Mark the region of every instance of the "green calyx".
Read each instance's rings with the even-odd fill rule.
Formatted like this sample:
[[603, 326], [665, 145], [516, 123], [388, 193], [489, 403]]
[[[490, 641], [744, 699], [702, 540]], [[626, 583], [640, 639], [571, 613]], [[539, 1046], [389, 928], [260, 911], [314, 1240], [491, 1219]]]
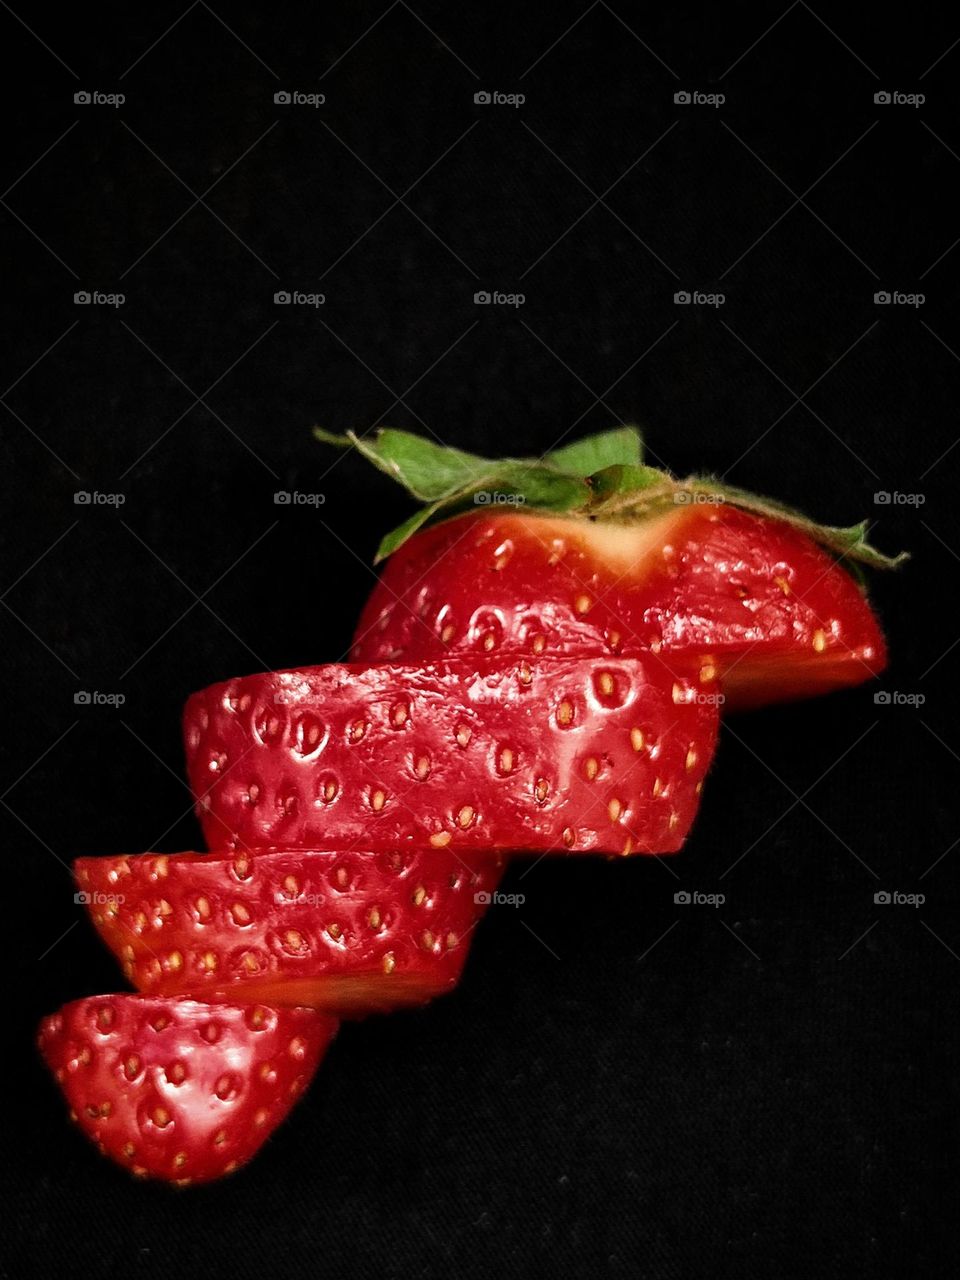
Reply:
[[822, 525], [781, 504], [728, 485], [707, 475], [677, 479], [664, 470], [644, 465], [642, 436], [636, 427], [624, 426], [586, 437], [536, 458], [492, 460], [446, 446], [408, 432], [386, 428], [364, 438], [351, 431], [340, 437], [315, 426], [313, 436], [325, 444], [355, 449], [424, 505], [380, 542], [376, 560], [383, 561], [428, 522], [464, 513], [471, 509], [509, 504], [535, 511], [623, 523], [635, 523], [672, 506], [697, 503], [727, 504], [797, 527], [842, 561], [894, 569], [909, 557], [905, 551], [891, 558], [869, 544], [867, 521], [845, 528]]

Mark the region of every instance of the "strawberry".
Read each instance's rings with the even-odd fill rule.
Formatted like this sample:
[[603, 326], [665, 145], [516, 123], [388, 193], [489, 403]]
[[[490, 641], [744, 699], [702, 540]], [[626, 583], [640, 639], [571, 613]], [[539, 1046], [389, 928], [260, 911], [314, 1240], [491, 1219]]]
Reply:
[[194, 1001], [119, 994], [77, 1000], [41, 1022], [39, 1048], [60, 1085], [78, 1125], [105, 1154], [136, 1175], [184, 1184], [214, 1180], [248, 1161], [288, 1113], [314, 1073], [339, 1025], [334, 1018], [305, 1009], [275, 1009], [260, 1005], [207, 1004]]
[[277, 1005], [302, 1005], [353, 1016], [423, 1003], [455, 987], [469, 948], [472, 933], [500, 879], [501, 869], [493, 858], [471, 855], [471, 868], [449, 849], [408, 850], [376, 853], [297, 851], [265, 853], [151, 855], [78, 859], [74, 873], [98, 932], [121, 962], [125, 976], [142, 992], [167, 995], [189, 994], [204, 999], [258, 1000]]
[[[705, 479], [681, 481], [641, 463], [639, 434], [628, 427], [578, 442], [535, 461], [494, 462], [440, 447], [402, 432], [384, 430], [372, 441], [348, 437], [359, 450], [428, 505], [382, 542], [379, 558], [389, 557], [381, 579], [363, 611], [351, 656], [355, 661], [386, 662], [438, 659], [462, 651], [489, 654], [660, 654], [674, 665], [716, 665], [731, 707], [817, 694], [870, 678], [886, 665], [885, 640], [862, 590], [845, 566], [857, 562], [889, 568], [903, 559], [884, 557], [867, 543], [865, 524], [846, 529], [822, 527], [777, 504]], [[426, 521], [438, 518], [445, 521], [417, 532]], [[319, 438], [341, 444], [343, 440], [318, 432]]]
[[331, 665], [234, 679], [191, 696], [184, 717], [188, 773], [208, 845], [248, 850], [266, 847], [388, 850], [449, 848], [452, 852], [671, 852], [679, 849], [695, 815], [701, 784], [715, 744], [719, 698], [709, 664], [691, 678], [675, 677], [660, 660], [645, 659], [467, 659], [416, 667]]

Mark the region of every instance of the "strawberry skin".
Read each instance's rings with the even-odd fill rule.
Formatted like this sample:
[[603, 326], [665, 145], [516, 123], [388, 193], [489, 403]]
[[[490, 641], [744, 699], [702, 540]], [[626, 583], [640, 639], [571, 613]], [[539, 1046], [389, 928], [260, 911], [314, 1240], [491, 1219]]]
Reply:
[[390, 556], [360, 619], [351, 656], [354, 661], [385, 662], [440, 659], [451, 654], [660, 654], [674, 664], [713, 662], [718, 670], [731, 708], [816, 694], [867, 680], [884, 668], [887, 648], [875, 616], [853, 577], [808, 535], [792, 525], [725, 504], [689, 502], [622, 526], [572, 517], [529, 514], [469, 514], [419, 531]]
[[306, 1009], [275, 1009], [260, 1005], [205, 1004], [189, 1000], [118, 994], [77, 1000], [42, 1021], [38, 1045], [62, 1090], [78, 1125], [103, 1153], [134, 1174], [184, 1184], [210, 1181], [229, 1173], [248, 1161], [285, 1117], [313, 1075], [338, 1027], [336, 1019]]
[[375, 853], [302, 851], [83, 858], [75, 863], [75, 877], [99, 934], [121, 962], [125, 976], [142, 992], [306, 1006], [353, 1017], [423, 1003], [454, 988], [463, 967], [473, 931], [499, 882], [503, 870], [493, 858], [470, 855], [471, 868], [448, 849]]
[[269, 673], [231, 680], [191, 696], [184, 717], [188, 772], [208, 846], [246, 851], [259, 848], [446, 849], [463, 856], [465, 851], [655, 853], [679, 850], [697, 810], [700, 786], [715, 747], [719, 699], [709, 663], [691, 678], [674, 676], [656, 656], [639, 659], [465, 659], [416, 667], [335, 665]]

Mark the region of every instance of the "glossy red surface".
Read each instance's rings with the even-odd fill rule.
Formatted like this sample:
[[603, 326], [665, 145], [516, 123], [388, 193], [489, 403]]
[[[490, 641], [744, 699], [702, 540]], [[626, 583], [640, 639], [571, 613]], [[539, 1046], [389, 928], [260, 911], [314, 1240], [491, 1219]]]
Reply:
[[317, 847], [382, 849], [433, 848], [455, 852], [672, 852], [680, 847], [697, 811], [700, 783], [713, 756], [719, 701], [710, 667], [690, 678], [675, 676], [657, 659], [504, 658], [499, 656], [413, 666], [326, 666], [233, 679], [192, 696], [184, 714], [188, 772], [207, 842], [212, 848]]
[[193, 1001], [120, 994], [76, 1000], [42, 1021], [38, 1044], [63, 1092], [79, 1127], [106, 1155], [136, 1175], [183, 1183], [208, 1181], [230, 1172], [250, 1159], [288, 1113], [311, 1078], [337, 1029], [337, 1019], [305, 1009], [274, 1009], [261, 1005], [206, 1004]]
[[731, 708], [811, 695], [870, 679], [885, 666], [886, 648], [877, 620], [855, 580], [826, 552], [796, 528], [724, 505], [690, 504], [633, 526], [613, 526], [540, 515], [474, 513], [419, 532], [388, 560], [358, 623], [352, 657], [355, 661], [402, 662], [467, 652], [490, 654], [610, 654], [624, 657], [653, 651], [675, 663], [698, 664], [709, 658], [717, 665]]
[[443, 849], [370, 852], [357, 849], [348, 852], [282, 851], [270, 853], [146, 855], [78, 859], [74, 874], [97, 930], [121, 963], [125, 975], [139, 990], [153, 994], [189, 994], [202, 999], [260, 1000], [279, 1005], [304, 1005], [354, 1017], [424, 1003], [456, 986], [476, 926], [499, 882], [503, 870], [495, 859], [472, 852], [464, 857]]

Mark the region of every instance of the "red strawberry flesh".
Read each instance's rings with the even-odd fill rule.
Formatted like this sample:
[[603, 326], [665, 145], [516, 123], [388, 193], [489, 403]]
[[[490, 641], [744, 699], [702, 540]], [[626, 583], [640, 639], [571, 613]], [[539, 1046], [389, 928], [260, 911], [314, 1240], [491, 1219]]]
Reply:
[[59, 1084], [79, 1126], [104, 1154], [136, 1175], [180, 1183], [205, 1182], [226, 1175], [249, 1160], [282, 1121], [312, 1077], [338, 1026], [336, 1019], [307, 1009], [276, 1009], [261, 1005], [209, 1004], [188, 1000], [117, 994], [76, 1000], [41, 1022], [39, 1049]]
[[188, 994], [204, 999], [260, 1000], [271, 1004], [311, 1006], [351, 1017], [420, 1004], [455, 988], [477, 924], [503, 872], [496, 859], [472, 853], [465, 860], [446, 848], [372, 853], [303, 851], [84, 858], [75, 863], [75, 876], [97, 930], [121, 963], [125, 975], [139, 990], [153, 994]]
[[719, 701], [711, 663], [689, 676], [675, 676], [655, 655], [631, 659], [464, 659], [419, 667], [334, 665], [237, 678], [196, 694], [188, 701], [184, 720], [188, 773], [207, 843], [213, 848], [324, 847], [368, 849], [447, 848], [454, 852], [671, 852], [680, 848], [696, 813], [701, 782], [714, 751]]
[[816, 694], [867, 680], [884, 668], [887, 651], [876, 618], [855, 580], [834, 558], [798, 527], [728, 505], [691, 502], [627, 525], [534, 514], [471, 514], [419, 531], [388, 559], [357, 627], [352, 659], [369, 662], [436, 660], [459, 653], [633, 656], [650, 650], [677, 664], [695, 666], [709, 660], [715, 663], [731, 708]]

